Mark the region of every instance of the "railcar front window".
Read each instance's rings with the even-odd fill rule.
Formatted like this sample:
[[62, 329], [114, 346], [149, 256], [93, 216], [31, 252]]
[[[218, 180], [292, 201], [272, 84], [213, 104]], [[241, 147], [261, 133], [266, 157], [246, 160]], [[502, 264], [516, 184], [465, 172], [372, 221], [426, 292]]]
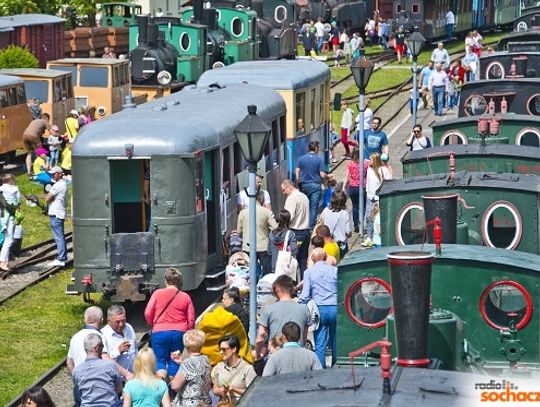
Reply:
[[4, 108], [9, 106], [9, 103], [7, 94], [7, 90], [3, 89], [1, 89], [0, 92], [0, 107], [4, 107]]
[[80, 70], [81, 77], [80, 78], [80, 87], [95, 87], [106, 88], [109, 86], [108, 73], [108, 67], [89, 67], [83, 66]]
[[23, 104], [27, 102], [26, 94], [25, 90], [24, 85], [22, 86], [18, 86], [17, 88], [18, 98], [18, 102], [19, 104]]
[[49, 102], [48, 91], [48, 82], [44, 80], [38, 81], [25, 81], [25, 85], [26, 93], [29, 98], [38, 99], [45, 103]]
[[75, 66], [54, 65], [53, 65], [50, 65], [50, 69], [60, 70], [66, 72], [70, 72], [71, 74], [71, 79], [73, 87], [78, 85], [78, 78], [77, 67]]
[[301, 118], [305, 125], [305, 104], [306, 94], [303, 92], [296, 94], [295, 116], [298, 122], [299, 118], [300, 120]]
[[278, 121], [277, 119], [272, 122], [272, 161], [273, 167], [275, 167], [279, 165], [280, 161], [279, 157], [280, 143], [279, 134]]
[[9, 104], [12, 106], [16, 106], [17, 104], [17, 93], [15, 88], [12, 88], [8, 89]]

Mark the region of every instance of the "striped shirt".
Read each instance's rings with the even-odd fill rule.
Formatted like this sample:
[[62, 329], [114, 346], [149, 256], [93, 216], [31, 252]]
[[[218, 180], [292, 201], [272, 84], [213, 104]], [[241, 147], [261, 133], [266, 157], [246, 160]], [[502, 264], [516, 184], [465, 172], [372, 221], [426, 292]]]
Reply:
[[74, 396], [76, 404], [81, 407], [109, 407], [118, 402], [118, 398], [116, 393], [117, 387], [123, 380], [114, 362], [110, 360], [106, 360], [96, 357], [88, 357], [84, 363], [75, 368], [73, 372], [74, 392]]

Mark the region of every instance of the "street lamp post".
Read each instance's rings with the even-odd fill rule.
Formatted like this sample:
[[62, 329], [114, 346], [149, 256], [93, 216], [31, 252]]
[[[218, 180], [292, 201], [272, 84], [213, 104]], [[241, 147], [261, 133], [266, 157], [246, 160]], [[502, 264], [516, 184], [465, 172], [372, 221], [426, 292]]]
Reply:
[[363, 48], [359, 50], [359, 56], [351, 66], [351, 69], [356, 85], [359, 89], [359, 111], [360, 115], [359, 120], [359, 175], [359, 211], [358, 215], [359, 225], [359, 233], [361, 238], [363, 237], [364, 227], [364, 151], [364, 136], [365, 138], [364, 125], [365, 99], [365, 91], [374, 68], [373, 63], [365, 56]]
[[423, 46], [425, 42], [425, 38], [418, 31], [418, 27], [413, 27], [413, 33], [408, 37], [407, 43], [410, 49], [413, 61], [413, 65], [412, 69], [413, 73], [413, 96], [412, 105], [413, 127], [416, 126], [417, 118], [418, 89], [417, 82], [417, 59]]
[[256, 182], [256, 178], [257, 164], [262, 157], [272, 128], [257, 115], [257, 107], [254, 105], [247, 106], [248, 114], [239, 125], [235, 128], [234, 132], [244, 157], [248, 164], [248, 171], [249, 175], [247, 196], [249, 197], [249, 204], [248, 208], [249, 218], [249, 260], [250, 264], [249, 269], [249, 338], [251, 345], [255, 345], [256, 335], [256, 323], [257, 305], [256, 301], [257, 269], [257, 253], [256, 249], [257, 245], [256, 228], [256, 197], [257, 193]]

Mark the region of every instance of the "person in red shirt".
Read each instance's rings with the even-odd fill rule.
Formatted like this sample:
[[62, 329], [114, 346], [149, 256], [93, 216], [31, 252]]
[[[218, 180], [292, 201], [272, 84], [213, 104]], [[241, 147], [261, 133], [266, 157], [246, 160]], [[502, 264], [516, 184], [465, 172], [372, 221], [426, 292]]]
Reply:
[[179, 270], [172, 268], [168, 268], [165, 273], [165, 288], [156, 290], [151, 297], [144, 312], [147, 323], [152, 326], [152, 337], [151, 342], [157, 361], [157, 374], [164, 378], [175, 376], [180, 367], [170, 356], [172, 352], [183, 351], [183, 333], [195, 327], [195, 310], [191, 299], [188, 294], [182, 291], [183, 278]]

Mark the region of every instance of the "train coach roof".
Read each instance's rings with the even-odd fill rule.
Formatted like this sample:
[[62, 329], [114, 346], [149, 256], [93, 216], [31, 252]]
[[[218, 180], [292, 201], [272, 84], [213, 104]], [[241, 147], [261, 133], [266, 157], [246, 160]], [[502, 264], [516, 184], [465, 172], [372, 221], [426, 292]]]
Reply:
[[285, 103], [279, 94], [272, 89], [249, 85], [241, 84], [227, 86], [221, 89], [202, 88], [188, 89], [157, 100], [140, 105], [135, 110], [121, 111], [84, 127], [77, 137], [73, 147], [73, 157], [95, 156], [106, 157], [125, 156], [125, 144], [133, 144], [135, 156], [178, 155], [190, 156], [199, 151], [214, 148], [235, 140], [234, 130], [247, 114], [247, 105], [257, 105], [259, 117], [268, 122], [285, 113]]
[[272, 61], [252, 61], [240, 62], [218, 69], [207, 70], [200, 78], [198, 82], [198, 86], [207, 86], [213, 83], [218, 83], [223, 84], [248, 82], [246, 83], [269, 87], [279, 90], [293, 90], [305, 88], [313, 84], [319, 83], [330, 78], [330, 70], [327, 65], [319, 61], [299, 60], [276, 60]]
[[[442, 249], [442, 255], [436, 257], [437, 259], [463, 262], [464, 259], [474, 262], [483, 262], [534, 271], [540, 274], [540, 265], [539, 256], [529, 253], [504, 249], [484, 247], [479, 250], [478, 246], [471, 245], [443, 244]], [[351, 252], [341, 261], [338, 268], [340, 272], [362, 263], [368, 263], [382, 261], [386, 262], [387, 254], [391, 252], [406, 251], [425, 251], [435, 253], [435, 246], [427, 243], [422, 249], [422, 245], [392, 246], [386, 247], [382, 247], [376, 250], [362, 250]]]
[[70, 73], [66, 71], [56, 70], [52, 69], [32, 68], [7, 68], [3, 69], [0, 69], [0, 74], [4, 74], [16, 76], [22, 76], [24, 77], [29, 76], [33, 76], [47, 78], [55, 78], [61, 76], [70, 75]]
[[505, 173], [472, 172], [464, 171], [456, 172], [454, 180], [451, 182], [449, 174], [437, 174], [426, 176], [413, 177], [396, 180], [385, 181], [382, 186], [379, 195], [382, 198], [387, 195], [398, 194], [415, 191], [444, 189], [477, 188], [487, 188], [515, 190], [526, 192], [540, 193], [540, 177], [533, 175]]
[[121, 63], [128, 63], [128, 60], [123, 60], [111, 58], [66, 58], [62, 59], [53, 60], [48, 62], [50, 64], [77, 64], [98, 65], [115, 65]]
[[14, 76], [4, 74], [0, 74], [0, 87], [8, 86], [16, 84], [21, 84], [23, 83], [22, 79], [19, 78]]
[[432, 158], [433, 154], [448, 153], [447, 157], [453, 151], [456, 155], [456, 160], [459, 160], [460, 156], [473, 156], [490, 157], [499, 156], [536, 159], [540, 161], [540, 152], [538, 148], [528, 146], [504, 144], [497, 144], [482, 146], [479, 144], [467, 144], [463, 145], [448, 145], [413, 151], [409, 151], [401, 158], [402, 163], [424, 161]]
[[43, 14], [18, 14], [20, 15], [15, 15], [3, 17], [0, 17], [0, 31], [10, 27], [28, 26], [54, 23], [58, 23], [66, 21], [65, 19], [55, 16]]
[[481, 89], [487, 89], [490, 85], [492, 89], [510, 89], [508, 90], [524, 89], [524, 86], [536, 86], [540, 85], [540, 78], [515, 78], [510, 80], [506, 79], [488, 79], [478, 80], [467, 82], [463, 84], [462, 89], [475, 89], [476, 87], [481, 88], [481, 85], [486, 85]]

